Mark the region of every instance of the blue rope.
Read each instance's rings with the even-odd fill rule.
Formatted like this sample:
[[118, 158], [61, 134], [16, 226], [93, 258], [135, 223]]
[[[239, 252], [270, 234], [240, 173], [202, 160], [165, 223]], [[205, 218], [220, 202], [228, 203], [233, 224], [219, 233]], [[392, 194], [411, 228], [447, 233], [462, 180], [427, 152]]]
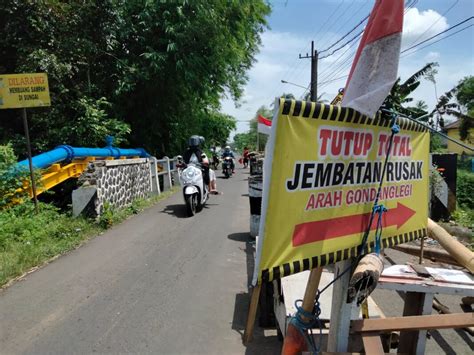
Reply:
[[387, 151], [384, 162], [383, 169], [381, 177], [377, 191], [376, 197], [374, 201], [374, 205], [370, 216], [368, 225], [363, 237], [362, 241], [358, 248], [358, 256], [355, 265], [359, 262], [363, 255], [363, 252], [366, 246], [371, 227], [376, 213], [375, 213], [378, 209], [378, 204], [387, 167], [390, 154], [392, 147], [394, 135], [400, 132], [400, 126], [396, 123], [397, 115], [393, 112], [391, 112], [391, 134]]
[[378, 214], [377, 224], [375, 232], [375, 252], [378, 256], [380, 254], [381, 246], [381, 239], [383, 227], [382, 221], [383, 213], [388, 211], [386, 207], [382, 204], [378, 205], [373, 206], [373, 213]]
[[[319, 354], [321, 348], [322, 336], [322, 326], [321, 322], [319, 318], [321, 311], [319, 301], [319, 294], [315, 300], [314, 307], [312, 312], [305, 311], [299, 304], [303, 304], [301, 299], [295, 301], [295, 307], [297, 311], [290, 321], [290, 323], [298, 329], [305, 339], [308, 345], [308, 349], [311, 354]], [[312, 329], [316, 327], [320, 328], [319, 329], [319, 340], [317, 345], [314, 339]], [[305, 317], [308, 321], [302, 319]]]

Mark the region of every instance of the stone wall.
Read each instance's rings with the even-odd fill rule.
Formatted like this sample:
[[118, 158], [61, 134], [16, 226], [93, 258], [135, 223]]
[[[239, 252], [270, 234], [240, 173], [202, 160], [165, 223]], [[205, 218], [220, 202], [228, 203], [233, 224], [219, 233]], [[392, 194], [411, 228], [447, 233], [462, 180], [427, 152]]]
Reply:
[[131, 204], [134, 199], [148, 197], [152, 191], [152, 166], [148, 158], [140, 158], [138, 159], [108, 160], [90, 162], [88, 169], [79, 177], [79, 182], [82, 186], [73, 192], [73, 214], [76, 215], [86, 212], [90, 215], [98, 216], [102, 214], [106, 205], [112, 208], [122, 208]]

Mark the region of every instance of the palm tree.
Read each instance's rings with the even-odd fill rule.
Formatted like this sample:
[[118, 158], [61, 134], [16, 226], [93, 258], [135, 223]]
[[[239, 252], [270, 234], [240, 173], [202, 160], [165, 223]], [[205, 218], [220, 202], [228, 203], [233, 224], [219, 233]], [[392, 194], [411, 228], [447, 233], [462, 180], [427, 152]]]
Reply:
[[425, 66], [415, 73], [402, 83], [400, 78], [395, 82], [389, 94], [384, 102], [383, 106], [394, 110], [398, 112], [413, 118], [417, 118], [427, 114], [426, 105], [407, 107], [403, 105], [413, 102], [413, 98], [409, 97], [419, 86], [422, 78], [433, 77], [436, 72], [435, 68], [439, 64], [435, 62], [425, 64]]

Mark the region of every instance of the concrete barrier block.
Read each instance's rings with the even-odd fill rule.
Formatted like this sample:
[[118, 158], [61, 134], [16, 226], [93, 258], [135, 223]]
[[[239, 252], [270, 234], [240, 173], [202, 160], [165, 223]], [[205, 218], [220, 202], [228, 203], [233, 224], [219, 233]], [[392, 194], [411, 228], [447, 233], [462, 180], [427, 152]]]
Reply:
[[83, 213], [90, 213], [89, 209], [94, 209], [94, 205], [97, 194], [97, 188], [94, 186], [85, 186], [80, 188], [73, 191], [72, 194], [72, 198], [73, 216], [77, 217], [78, 216]]

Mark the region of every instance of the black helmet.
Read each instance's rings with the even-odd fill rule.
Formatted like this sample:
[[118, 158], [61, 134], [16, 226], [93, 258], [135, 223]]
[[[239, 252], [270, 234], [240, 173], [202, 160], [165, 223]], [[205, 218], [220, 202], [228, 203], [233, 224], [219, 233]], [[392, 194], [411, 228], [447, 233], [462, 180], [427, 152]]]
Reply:
[[192, 135], [188, 140], [188, 143], [189, 147], [197, 147], [202, 143], [201, 141], [201, 137], [196, 135]]

